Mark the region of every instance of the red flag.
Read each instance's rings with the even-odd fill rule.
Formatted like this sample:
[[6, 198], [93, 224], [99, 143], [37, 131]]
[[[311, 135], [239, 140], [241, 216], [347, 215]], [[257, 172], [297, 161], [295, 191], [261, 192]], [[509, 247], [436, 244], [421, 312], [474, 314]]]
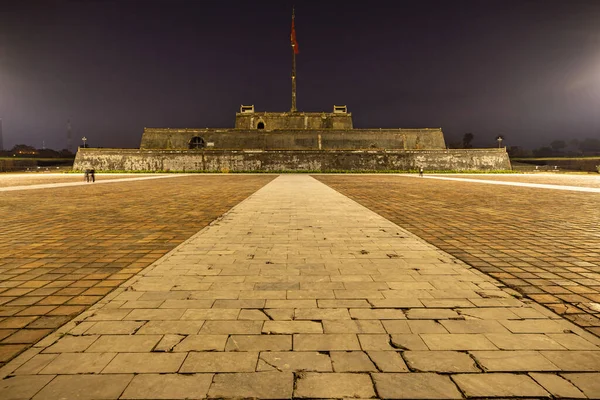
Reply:
[[291, 45], [295, 54], [297, 54], [299, 53], [298, 44], [296, 38], [295, 25], [294, 20], [295, 22], [295, 17], [293, 13], [292, 17], [291, 36]]

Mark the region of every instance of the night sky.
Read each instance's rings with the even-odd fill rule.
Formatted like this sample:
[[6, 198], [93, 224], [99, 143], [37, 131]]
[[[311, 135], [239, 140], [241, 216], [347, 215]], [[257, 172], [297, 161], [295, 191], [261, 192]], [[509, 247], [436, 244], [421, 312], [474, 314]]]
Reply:
[[5, 149], [21, 143], [37, 147], [66, 148], [66, 121], [71, 119], [74, 148], [85, 135], [91, 147], [139, 147], [143, 127], [233, 127], [235, 113], [242, 104], [254, 104], [257, 111], [287, 111], [290, 107], [290, 31], [292, 3], [296, 8], [296, 29], [300, 52], [297, 57], [298, 111], [331, 111], [334, 104], [347, 104], [356, 128], [443, 127], [447, 142], [457, 141], [467, 132], [473, 132], [476, 146], [494, 146], [497, 134], [505, 136], [505, 144], [534, 148], [558, 139], [600, 137], [600, 1], [552, 0], [528, 1], [317, 1], [104, 1], [0, 0], [0, 107]]

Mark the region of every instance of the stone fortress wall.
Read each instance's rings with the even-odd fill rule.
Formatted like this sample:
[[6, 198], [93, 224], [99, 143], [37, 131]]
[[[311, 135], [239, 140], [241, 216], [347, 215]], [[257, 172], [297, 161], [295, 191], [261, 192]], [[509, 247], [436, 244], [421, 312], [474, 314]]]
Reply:
[[192, 138], [200, 138], [207, 148], [236, 150], [251, 149], [276, 150], [346, 150], [369, 149], [446, 149], [443, 133], [440, 128], [426, 129], [360, 129], [338, 130], [334, 129], [306, 130], [283, 130], [215, 129], [189, 129], [145, 128], [143, 134], [140, 149], [189, 149]]
[[98, 171], [120, 170], [133, 171], [205, 171], [209, 172], [274, 171], [376, 171], [397, 170], [402, 171], [415, 170], [422, 166], [426, 170], [507, 170], [511, 168], [509, 159], [504, 149], [448, 150], [357, 150], [352, 151], [284, 150], [263, 151], [259, 150], [166, 150], [132, 149], [106, 149], [82, 148], [77, 153], [74, 169], [81, 170], [88, 168], [94, 168]]
[[235, 127], [223, 129], [200, 129], [144, 128], [140, 149], [98, 149], [88, 148], [78, 149], [73, 169], [94, 168], [99, 171], [115, 170], [144, 171], [319, 171], [357, 171], [414, 170], [422, 167], [427, 170], [504, 170], [512, 168], [505, 149], [447, 150], [441, 128], [406, 129], [354, 129], [351, 115], [345, 106], [335, 106], [332, 113], [277, 112], [254, 112], [254, 106], [242, 106], [236, 115]]

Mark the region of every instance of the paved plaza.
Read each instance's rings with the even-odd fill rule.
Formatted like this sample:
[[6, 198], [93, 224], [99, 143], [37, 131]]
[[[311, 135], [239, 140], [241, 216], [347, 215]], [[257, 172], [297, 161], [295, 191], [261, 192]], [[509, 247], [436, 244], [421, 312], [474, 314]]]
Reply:
[[[320, 175], [318, 179], [443, 250], [484, 272], [595, 334], [600, 335], [600, 230], [600, 177], [596, 175], [544, 175], [474, 176], [441, 176], [430, 179], [392, 176], [355, 176], [351, 177]], [[535, 187], [483, 184], [479, 180], [493, 180], [498, 182], [555, 186], [559, 188], [572, 187], [573, 190], [557, 190]]]
[[[599, 302], [599, 193], [498, 185], [410, 176], [342, 175], [194, 175], [105, 183], [0, 192], [0, 205], [8, 222], [0, 243], [0, 328], [8, 332], [0, 346], [24, 346], [4, 357], [7, 362], [0, 370], [0, 399], [23, 399], [348, 398], [433, 399], [476, 398], [600, 398], [600, 347], [593, 303]], [[44, 332], [31, 340], [15, 339], [39, 330]], [[63, 307], [80, 307], [65, 314], [53, 314]], [[53, 321], [50, 327], [36, 326], [36, 321]]]

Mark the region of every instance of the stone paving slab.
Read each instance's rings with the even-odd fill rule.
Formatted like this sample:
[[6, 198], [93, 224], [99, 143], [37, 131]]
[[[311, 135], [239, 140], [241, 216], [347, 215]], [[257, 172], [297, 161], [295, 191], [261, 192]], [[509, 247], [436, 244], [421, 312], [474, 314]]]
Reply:
[[[0, 208], [3, 216], [0, 237], [0, 366], [67, 322], [214, 220], [273, 178], [273, 176], [209, 176], [157, 175], [150, 177], [137, 177], [125, 182], [110, 181], [103, 185], [80, 182], [81, 175], [73, 186], [48, 185], [51, 188], [20, 190], [0, 193]], [[81, 325], [90, 329], [89, 334], [128, 334], [142, 325], [133, 321], [122, 324], [114, 324], [111, 317], [104, 322], [88, 323]], [[127, 308], [163, 306], [167, 308], [175, 306], [160, 299], [129, 297], [123, 295], [122, 309], [117, 311], [128, 313]], [[17, 180], [14, 175], [0, 175], [0, 182]], [[207, 309], [213, 305], [203, 300]], [[123, 174], [113, 175], [122, 180]], [[53, 176], [43, 176], [51, 180]]]
[[[600, 368], [600, 339], [530, 300], [517, 297], [501, 283], [427, 243], [308, 176], [286, 174], [269, 183], [224, 216], [121, 285], [90, 308], [1, 369], [0, 398], [73, 398], [86, 395], [97, 398], [394, 398], [541, 397], [568, 395], [599, 397], [597, 384]], [[302, 285], [298, 286], [264, 287], [268, 282]], [[323, 283], [341, 283], [345, 289], [324, 288]], [[355, 282], [379, 283], [364, 289]]]
[[[600, 193], [572, 191], [569, 187], [577, 186], [583, 190], [600, 190], [599, 177], [577, 175], [546, 177], [535, 175], [499, 176], [442, 176], [423, 179], [417, 177], [372, 175], [348, 176], [316, 175], [316, 178], [365, 206], [479, 270], [496, 278], [502, 283], [595, 334], [600, 335], [600, 230], [598, 208]], [[523, 186], [499, 186], [477, 182], [488, 179], [510, 185], [514, 182], [523, 185], [546, 183], [567, 190], [553, 190]], [[515, 329], [518, 324], [534, 327], [539, 322], [511, 324]], [[476, 306], [496, 299], [476, 299]], [[477, 289], [478, 293], [485, 297], [485, 291]]]

